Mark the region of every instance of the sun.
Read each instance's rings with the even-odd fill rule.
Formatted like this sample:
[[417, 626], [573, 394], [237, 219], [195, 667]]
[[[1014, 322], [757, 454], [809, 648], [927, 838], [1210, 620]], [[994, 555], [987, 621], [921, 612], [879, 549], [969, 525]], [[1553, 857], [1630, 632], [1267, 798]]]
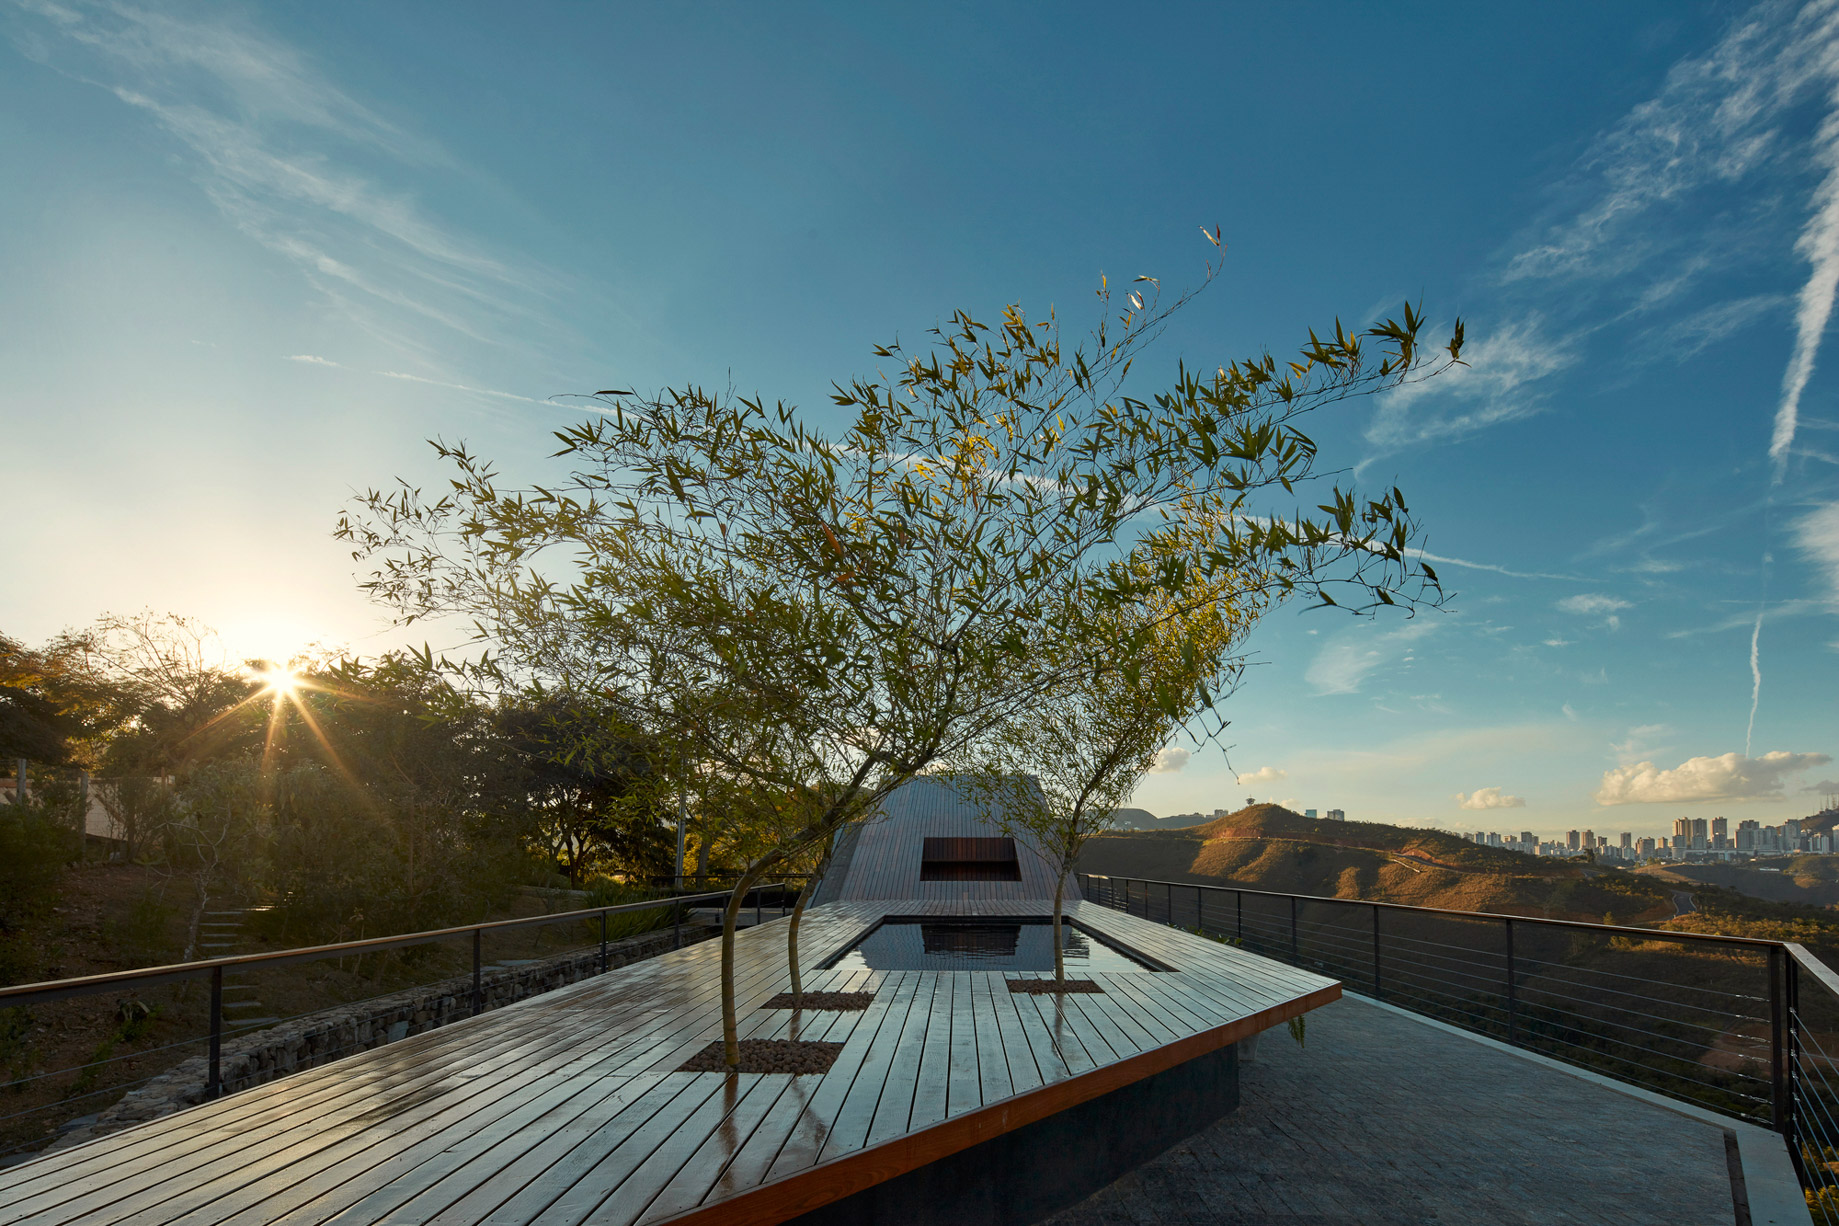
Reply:
[[288, 664], [268, 663], [258, 670], [257, 679], [262, 685], [263, 691], [278, 697], [291, 697], [301, 688], [302, 678]]

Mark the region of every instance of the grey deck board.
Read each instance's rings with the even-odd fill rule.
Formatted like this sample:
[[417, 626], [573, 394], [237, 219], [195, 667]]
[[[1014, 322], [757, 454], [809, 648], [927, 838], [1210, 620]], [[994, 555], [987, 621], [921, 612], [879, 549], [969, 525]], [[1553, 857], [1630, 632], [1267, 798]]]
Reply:
[[0, 1173], [0, 1222], [53, 1226], [357, 1226], [388, 1221], [436, 1224], [660, 1223], [904, 1136], [1331, 987], [1332, 981], [1088, 903], [1069, 903], [1068, 916], [1177, 968], [1177, 973], [1105, 974], [1106, 994], [1062, 999], [1008, 993], [1002, 972], [826, 971], [819, 965], [884, 915], [1043, 915], [1049, 904], [1023, 899], [929, 898], [833, 902], [806, 912], [800, 942], [807, 991], [873, 991], [871, 1008], [857, 1012], [761, 1009], [764, 1000], [788, 987], [782, 920], [737, 934], [736, 996], [742, 1037], [794, 1037], [842, 1042], [842, 1054], [826, 1075], [677, 1074], [680, 1063], [719, 1034], [719, 952], [712, 941], [674, 952]]

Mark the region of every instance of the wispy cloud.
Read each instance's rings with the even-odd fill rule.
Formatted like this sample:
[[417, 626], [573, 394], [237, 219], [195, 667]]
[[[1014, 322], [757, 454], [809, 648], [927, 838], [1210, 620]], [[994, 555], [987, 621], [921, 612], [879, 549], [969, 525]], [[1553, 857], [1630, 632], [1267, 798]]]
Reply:
[[1580, 578], [1574, 575], [1516, 570], [1497, 564], [1476, 562], [1422, 551], [1418, 557], [1435, 565], [1449, 565], [1491, 572], [1515, 578], [1577, 582]]
[[1598, 593], [1587, 593], [1567, 597], [1556, 602], [1556, 608], [1564, 612], [1581, 615], [1614, 614], [1632, 607], [1630, 602], [1621, 598]]
[[1413, 644], [1434, 630], [1436, 623], [1428, 620], [1416, 620], [1394, 630], [1380, 631], [1364, 626], [1344, 631], [1322, 647], [1306, 671], [1305, 680], [1318, 695], [1355, 693], [1376, 670], [1407, 657]]
[[318, 355], [306, 354], [287, 355], [285, 360], [366, 374], [484, 396], [537, 405], [552, 405], [553, 401], [543, 400], [509, 392], [457, 382], [442, 380], [393, 370], [365, 370], [348, 366]]
[[1278, 782], [1288, 778], [1287, 772], [1279, 768], [1269, 766], [1265, 766], [1253, 771], [1237, 774], [1236, 779], [1237, 784], [1247, 786], [1257, 784]]
[[1543, 406], [1539, 382], [1577, 362], [1576, 348], [1564, 337], [1550, 335], [1543, 320], [1535, 315], [1503, 323], [1471, 343], [1464, 351], [1465, 366], [1457, 367], [1433, 379], [1407, 384], [1385, 394], [1364, 437], [1374, 450], [1362, 463], [1362, 467], [1384, 455], [1428, 442], [1460, 438], [1489, 427], [1531, 415]]
[[25, 15], [14, 37], [23, 52], [72, 77], [97, 85], [151, 119], [188, 153], [195, 178], [206, 196], [235, 228], [292, 264], [309, 284], [367, 329], [418, 355], [458, 338], [477, 344], [498, 344], [512, 321], [537, 321], [561, 280], [527, 262], [503, 258], [431, 214], [406, 187], [380, 178], [392, 170], [465, 177], [440, 146], [399, 126], [341, 89], [312, 61], [233, 11], [71, 1], [19, 0]]
[[1791, 534], [1795, 547], [1816, 569], [1818, 581], [1824, 588], [1827, 609], [1839, 614], [1839, 501], [1816, 508], [1800, 517], [1792, 523]]

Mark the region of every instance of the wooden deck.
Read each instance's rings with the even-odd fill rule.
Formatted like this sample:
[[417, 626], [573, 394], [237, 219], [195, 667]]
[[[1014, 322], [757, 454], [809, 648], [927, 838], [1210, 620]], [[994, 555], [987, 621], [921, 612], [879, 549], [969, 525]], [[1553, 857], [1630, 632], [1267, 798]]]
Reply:
[[[808, 972], [807, 989], [876, 992], [866, 1012], [801, 1014], [757, 1007], [786, 986], [783, 921], [738, 936], [737, 989], [743, 1037], [842, 1041], [842, 1057], [822, 1076], [687, 1074], [672, 1070], [720, 1032], [717, 943], [704, 943], [0, 1172], [0, 1223], [252, 1226], [256, 1223], [775, 1223], [1161, 1071], [1339, 997], [1336, 982], [1088, 903], [1069, 908], [1076, 920], [1179, 970], [1095, 975], [1107, 993], [1060, 997], [1010, 994], [1000, 972]], [[815, 968], [885, 914], [1041, 914], [1044, 904], [1007, 900], [934, 904], [906, 901], [831, 904], [808, 911], [800, 944]]]

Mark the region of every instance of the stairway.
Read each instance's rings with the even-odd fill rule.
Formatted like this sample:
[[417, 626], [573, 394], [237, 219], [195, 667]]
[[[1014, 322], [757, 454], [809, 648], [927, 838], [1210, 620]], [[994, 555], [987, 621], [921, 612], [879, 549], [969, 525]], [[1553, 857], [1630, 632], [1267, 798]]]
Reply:
[[[240, 1030], [273, 1024], [280, 1019], [267, 1015], [247, 971], [230, 967], [224, 971], [222, 1019], [227, 1030]], [[200, 954], [207, 959], [231, 956], [241, 952], [244, 909], [206, 911], [200, 930]]]

